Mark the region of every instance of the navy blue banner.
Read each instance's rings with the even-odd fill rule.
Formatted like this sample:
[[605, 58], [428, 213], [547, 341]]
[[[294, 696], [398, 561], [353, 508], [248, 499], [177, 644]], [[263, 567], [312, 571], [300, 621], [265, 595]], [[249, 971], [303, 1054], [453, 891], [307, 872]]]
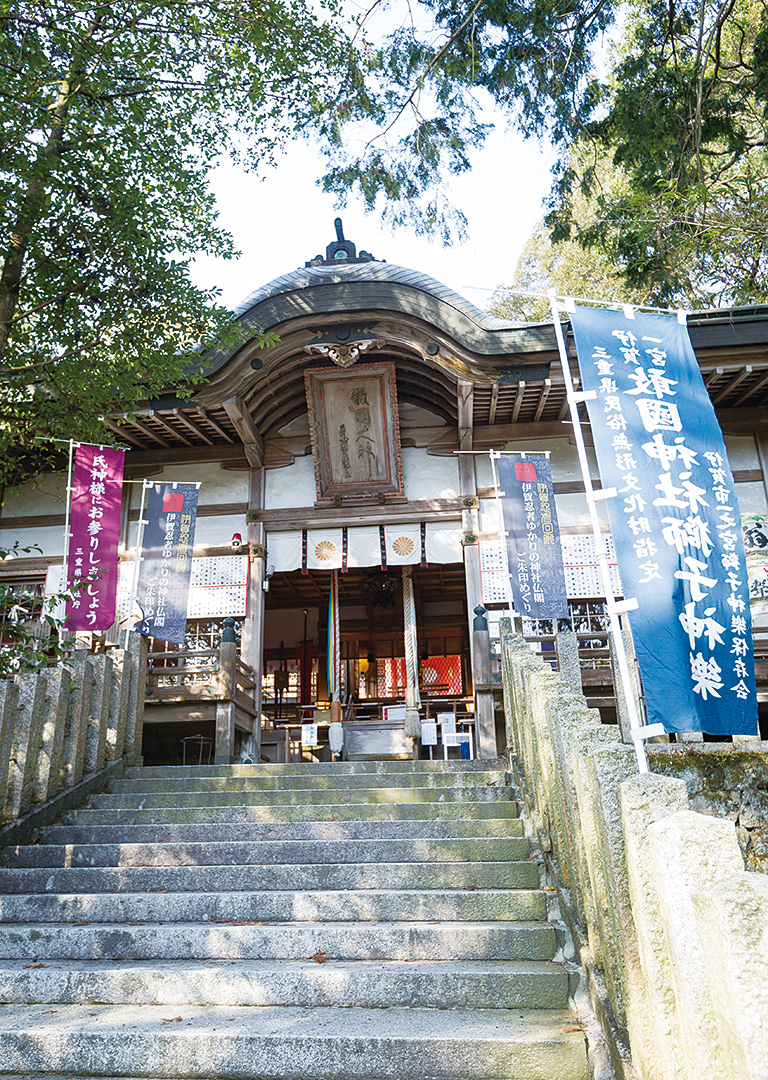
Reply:
[[579, 307], [571, 317], [584, 390], [595, 392], [587, 406], [603, 488], [616, 488], [617, 495], [606, 500], [625, 598], [636, 598], [640, 606], [630, 617], [645, 694], [648, 724], [661, 722], [667, 731], [702, 731], [714, 735], [757, 734], [757, 710], [747, 572], [739, 510], [723, 438], [685, 327], [675, 316], [636, 313], [633, 319], [621, 312]]
[[507, 557], [515, 611], [530, 618], [567, 618], [569, 614], [559, 533], [549, 459], [543, 454], [505, 454], [498, 457], [503, 523], [506, 534]]
[[149, 490], [146, 509], [146, 520], [138, 582], [137, 602], [142, 612], [142, 620], [135, 628], [138, 632], [154, 638], [180, 644], [184, 642], [198, 498], [197, 486], [167, 485], [156, 484]]

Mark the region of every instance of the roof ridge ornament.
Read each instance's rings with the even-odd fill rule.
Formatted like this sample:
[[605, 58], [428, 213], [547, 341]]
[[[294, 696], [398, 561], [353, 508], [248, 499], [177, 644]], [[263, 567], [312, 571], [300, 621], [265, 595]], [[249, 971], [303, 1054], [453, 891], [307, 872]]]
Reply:
[[333, 220], [336, 233], [336, 241], [327, 246], [325, 256], [318, 255], [313, 259], [306, 262], [304, 266], [312, 266], [354, 262], [356, 263], [376, 261], [371, 253], [363, 250], [358, 254], [354, 243], [344, 238], [342, 220], [339, 216]]

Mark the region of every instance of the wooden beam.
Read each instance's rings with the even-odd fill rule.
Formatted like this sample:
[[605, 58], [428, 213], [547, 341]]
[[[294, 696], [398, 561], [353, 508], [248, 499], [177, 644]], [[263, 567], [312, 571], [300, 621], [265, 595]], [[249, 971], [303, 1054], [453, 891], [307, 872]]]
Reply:
[[143, 445], [136, 435], [131, 435], [126, 431], [125, 426], [121, 426], [106, 418], [107, 427], [120, 439], [124, 442], [134, 445], [141, 446]]
[[[0, 563], [0, 580], [7, 581], [44, 579], [49, 565], [61, 566], [61, 555], [55, 556], [43, 556], [22, 558]], [[214, 547], [203, 545], [196, 545], [193, 551], [193, 557], [237, 557], [238, 553], [233, 551], [230, 544], [218, 547]], [[134, 554], [133, 550], [129, 549], [121, 553], [119, 562], [132, 561]]]
[[[568, 399], [566, 394], [557, 416], [558, 421], [564, 420], [570, 413], [570, 409]], [[577, 375], [573, 380], [573, 386], [574, 390], [578, 389], [580, 385], [580, 380]]]
[[207, 413], [205, 409], [200, 406], [198, 406], [196, 410], [199, 415], [203, 419], [229, 444], [234, 444], [235, 440], [231, 436], [224, 428], [220, 426], [216, 420]]
[[264, 459], [264, 441], [256, 426], [246, 403], [238, 395], [225, 400], [222, 404], [244, 446], [246, 457], [251, 468], [262, 468]]
[[753, 407], [740, 409], [728, 407], [716, 409], [719, 423], [723, 431], [730, 434], [753, 434], [759, 431], [768, 432], [768, 412], [762, 407]]
[[526, 383], [522, 379], [518, 384], [518, 386], [513, 406], [512, 416], [511, 420], [512, 424], [516, 424], [517, 422], [521, 406], [523, 401]]
[[[63, 526], [65, 522], [64, 514], [52, 514], [48, 515], [12, 516], [0, 516], [0, 529], [31, 529]], [[248, 504], [244, 503], [212, 504], [198, 504], [197, 517], [213, 517], [231, 515], [246, 514], [248, 510]], [[129, 511], [129, 520], [134, 521], [138, 520], [140, 511], [136, 508]]]
[[164, 448], [170, 449], [170, 444], [151, 429], [147, 423], [140, 421], [135, 414], [131, 418], [130, 423], [148, 438]]
[[457, 386], [457, 405], [459, 450], [472, 450], [474, 385], [471, 381], [459, 380]]
[[213, 440], [206, 434], [202, 430], [187, 414], [187, 410], [178, 409], [174, 409], [173, 414], [177, 421], [179, 422], [194, 434], [198, 438], [202, 440], [207, 445], [213, 445]]
[[192, 442], [184, 435], [179, 432], [164, 418], [160, 412], [155, 412], [154, 416], [154, 420], [173, 438], [180, 441], [189, 447], [193, 446]]
[[493, 386], [491, 392], [491, 398], [489, 410], [489, 417], [488, 421], [489, 425], [493, 425], [495, 421], [499, 392], [499, 381], [493, 383]]
[[216, 462], [221, 463], [224, 468], [236, 468], [247, 469], [248, 465], [243, 447], [239, 445], [215, 445], [211, 446], [187, 448], [183, 447], [169, 448], [163, 451], [139, 451], [131, 452], [126, 456], [125, 471], [126, 478], [135, 478], [149, 469], [156, 471], [164, 466]]
[[384, 515], [400, 523], [428, 521], [445, 521], [459, 518], [464, 507], [464, 499], [421, 500], [397, 504], [386, 508], [376, 503], [366, 506], [327, 508], [291, 508], [251, 511], [258, 514], [258, 522], [263, 523], [268, 531], [293, 531], [298, 529], [349, 526], [381, 522]]
[[768, 386], [768, 373], [763, 378], [759, 379], [757, 383], [732, 405], [732, 408], [737, 408], [743, 404], [747, 400], [754, 395], [758, 394], [764, 387]]
[[474, 385], [468, 380], [459, 380], [457, 386], [457, 412], [458, 450], [466, 452], [458, 454], [458, 463], [460, 494], [465, 497], [473, 497], [476, 492], [476, 478], [473, 454], [469, 453], [473, 448]]
[[746, 367], [732, 379], [728, 383], [724, 389], [722, 390], [712, 399], [713, 405], [716, 405], [725, 398], [740, 384], [751, 374], [753, 369], [750, 365], [746, 365]]
[[719, 377], [724, 373], [723, 367], [719, 366], [704, 375], [704, 382], [707, 389], [716, 382]]
[[551, 379], [546, 379], [541, 391], [534, 418], [534, 423], [538, 423], [540, 419], [547, 401], [552, 385]]
[[[230, 516], [248, 513], [248, 505], [245, 503], [228, 503], [226, 504], [198, 504], [197, 511], [197, 517], [207, 517]], [[129, 520], [133, 521], [138, 520], [140, 511], [137, 509], [132, 509], [129, 513]]]
[[533, 423], [513, 424], [497, 424], [493, 426], [479, 425], [474, 429], [474, 449], [485, 449], [489, 447], [499, 447], [503, 442], [530, 439], [565, 438], [572, 437], [572, 428], [568, 421], [545, 421], [537, 424]]

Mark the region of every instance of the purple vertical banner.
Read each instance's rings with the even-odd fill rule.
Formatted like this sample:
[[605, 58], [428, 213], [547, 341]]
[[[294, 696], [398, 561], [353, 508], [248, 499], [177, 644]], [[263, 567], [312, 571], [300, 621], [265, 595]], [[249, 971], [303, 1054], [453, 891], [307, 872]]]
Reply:
[[125, 451], [89, 445], [79, 445], [76, 452], [73, 480], [67, 572], [67, 586], [72, 587], [86, 581], [67, 604], [65, 621], [68, 629], [76, 631], [100, 631], [108, 629], [115, 622], [118, 572], [118, 548], [124, 460]]
[[150, 637], [178, 644], [184, 643], [198, 498], [198, 488], [193, 485], [156, 485], [149, 490], [146, 509], [146, 519], [137, 589], [137, 601], [142, 613], [142, 619], [134, 630]]
[[643, 683], [649, 724], [660, 722], [668, 732], [702, 731], [714, 735], [757, 734], [757, 708], [747, 572], [740, 516], [723, 438], [685, 326], [674, 316], [634, 312], [631, 317], [616, 311], [580, 307], [570, 316], [602, 484], [614, 494], [606, 500], [625, 597], [638, 600], [630, 619]]
[[545, 454], [501, 454], [498, 459], [503, 523], [506, 534], [507, 558], [515, 610], [520, 614], [532, 618], [567, 618], [569, 614], [562, 556], [549, 459]]

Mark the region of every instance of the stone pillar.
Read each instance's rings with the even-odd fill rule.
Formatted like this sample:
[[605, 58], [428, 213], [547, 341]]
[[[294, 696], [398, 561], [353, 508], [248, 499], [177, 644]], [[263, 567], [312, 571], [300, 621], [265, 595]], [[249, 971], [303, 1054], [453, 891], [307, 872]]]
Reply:
[[87, 720], [84, 770], [87, 775], [103, 768], [106, 759], [108, 718], [111, 695], [112, 667], [111, 658], [106, 655], [86, 657], [86, 666], [91, 670], [91, 705]]
[[[619, 672], [616, 644], [613, 633], [609, 631], [607, 636], [610, 655], [610, 660], [613, 676], [614, 694], [616, 703], [617, 719], [623, 742], [632, 745], [630, 717], [622, 681]], [[632, 684], [630, 690], [634, 697], [639, 716], [643, 717], [640, 708], [640, 698], [636, 659], [630, 630], [621, 630]]]
[[704, 955], [704, 973], [711, 999], [716, 1002], [718, 1011], [718, 1038], [725, 1075], [734, 1078], [768, 1073], [768, 1030], [765, 1019], [768, 1008], [768, 936], [765, 931], [765, 914], [768, 909], [768, 877], [759, 873], [742, 872], [722, 880], [710, 882], [692, 896], [700, 940], [706, 944]]
[[473, 610], [474, 616], [472, 634], [472, 661], [475, 698], [475, 727], [477, 746], [477, 756], [481, 758], [492, 758], [497, 756], [495, 725], [494, 693], [491, 688], [490, 637], [485, 607], [479, 603]]
[[574, 694], [581, 696], [583, 692], [582, 685], [578, 638], [572, 630], [558, 630], [556, 635], [555, 642], [559, 673]]
[[14, 678], [18, 689], [18, 703], [11, 742], [7, 800], [3, 813], [3, 821], [16, 820], [30, 809], [33, 802], [38, 756], [41, 747], [45, 709], [45, 682], [37, 674], [28, 674]]
[[34, 801], [42, 803], [54, 796], [60, 790], [62, 775], [62, 757], [66, 724], [71, 688], [71, 672], [63, 666], [46, 669], [39, 676], [46, 684], [45, 718], [36, 772]]
[[124, 753], [128, 764], [140, 764], [143, 740], [144, 705], [146, 700], [148, 643], [146, 636], [133, 632], [128, 637], [128, 656], [123, 663], [127, 664], [130, 657], [130, 687], [125, 732]]

